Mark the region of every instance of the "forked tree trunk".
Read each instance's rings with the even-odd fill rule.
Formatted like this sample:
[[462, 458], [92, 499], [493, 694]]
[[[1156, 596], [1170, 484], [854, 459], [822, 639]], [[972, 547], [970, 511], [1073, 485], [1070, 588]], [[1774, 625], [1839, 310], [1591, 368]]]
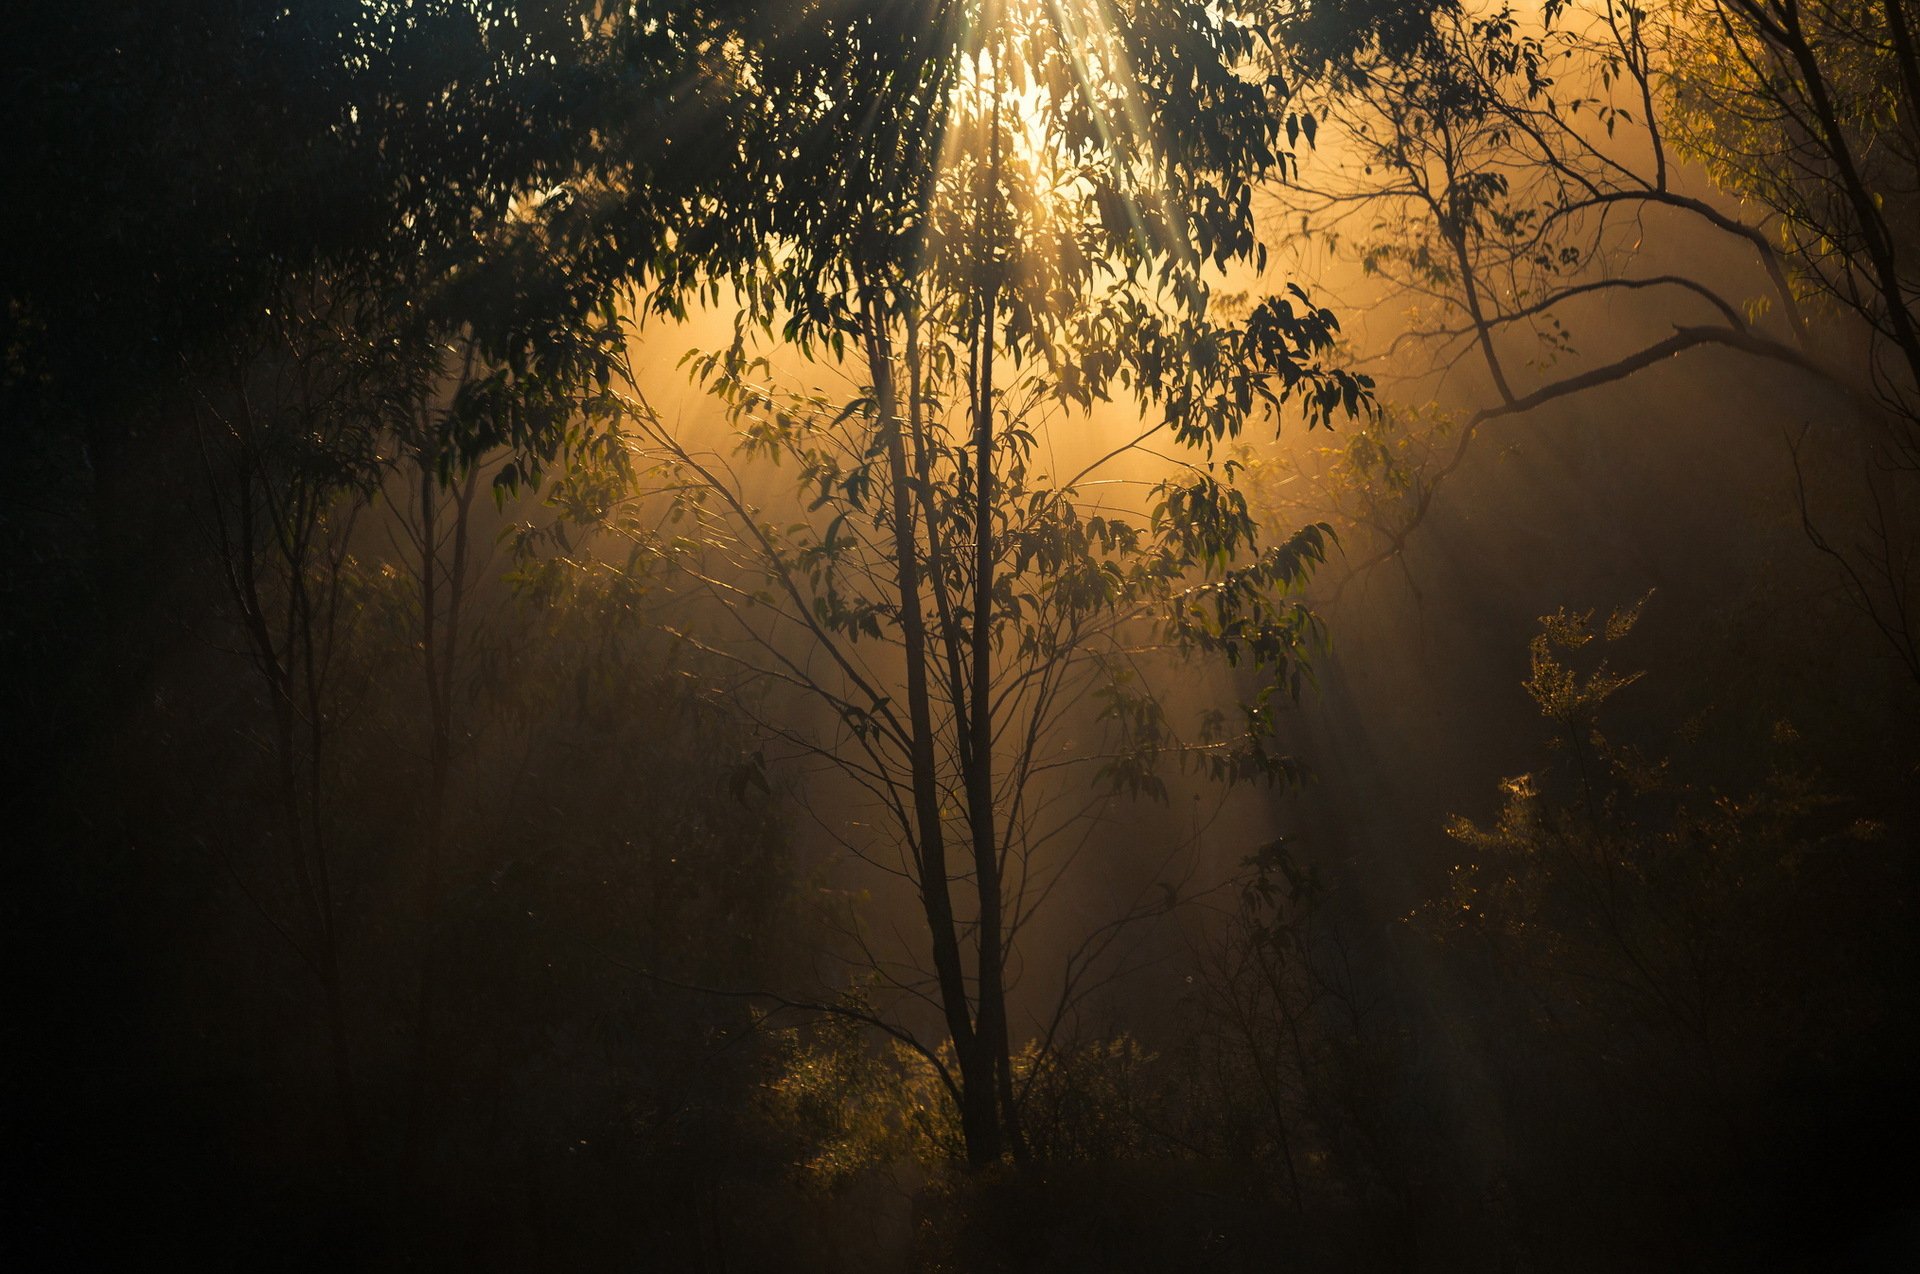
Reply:
[[919, 885], [945, 1020], [958, 1062], [961, 1116], [969, 1163], [979, 1166], [1001, 1158], [997, 1068], [992, 1052], [973, 1020], [952, 906], [934, 743], [918, 538], [902, 421], [894, 386], [893, 359], [884, 310], [876, 296], [867, 301], [867, 352], [891, 486], [891, 513], [906, 679], [910, 762]]

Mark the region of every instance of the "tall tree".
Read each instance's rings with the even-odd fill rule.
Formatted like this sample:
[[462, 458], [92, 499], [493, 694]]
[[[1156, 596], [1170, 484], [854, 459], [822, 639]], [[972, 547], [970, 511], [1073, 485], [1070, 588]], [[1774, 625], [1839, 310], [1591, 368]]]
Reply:
[[[823, 739], [772, 709], [762, 726], [786, 748], [836, 766], [888, 819], [885, 842], [849, 846], [912, 882], [926, 927], [928, 976], [896, 985], [937, 1005], [950, 1054], [913, 1036], [948, 1084], [975, 1164], [1023, 1153], [1006, 996], [1011, 943], [1049, 880], [1048, 843], [1084, 825], [1045, 807], [1088, 786], [1064, 775], [1081, 762], [1134, 792], [1164, 792], [1153, 762], [1166, 749], [1185, 751], [1223, 778], [1290, 775], [1272, 744], [1274, 698], [1297, 688], [1310, 617], [1284, 596], [1325, 550], [1316, 527], [1268, 545], [1211, 450], [1268, 410], [1296, 402], [1314, 422], [1360, 409], [1368, 384], [1324, 365], [1336, 323], [1302, 294], [1266, 300], [1235, 322], [1214, 295], [1225, 268], [1262, 259], [1251, 216], [1253, 185], [1287, 158], [1260, 29], [1244, 12], [1213, 4], [940, 4], [909, 15], [887, 6], [828, 6], [802, 36], [775, 32], [747, 55], [767, 105], [749, 124], [763, 251], [735, 280], [741, 308], [735, 344], [697, 364], [736, 422], [742, 460], [791, 460], [811, 515], [784, 531], [755, 506], [732, 459], [710, 456], [661, 422], [629, 379], [631, 424], [670, 506], [642, 499], [621, 514], [622, 529], [684, 569], [684, 582], [732, 609], [717, 631], [692, 614], [671, 622], [743, 673], [825, 704], [837, 726]], [[1219, 720], [1177, 733], [1143, 671], [1157, 648], [1218, 651], [1260, 669], [1263, 686], [1236, 730]], [[1041, 467], [1086, 411], [1117, 396], [1143, 412], [1137, 434], [1077, 474]], [[1195, 452], [1138, 507], [1101, 500], [1084, 485], [1163, 438]], [[792, 395], [754, 343], [777, 332], [814, 361], [855, 378], [851, 400]], [[1102, 695], [1102, 744], [1073, 746], [1061, 733], [1076, 697]], [[660, 516], [692, 520], [684, 535], [654, 525]]]

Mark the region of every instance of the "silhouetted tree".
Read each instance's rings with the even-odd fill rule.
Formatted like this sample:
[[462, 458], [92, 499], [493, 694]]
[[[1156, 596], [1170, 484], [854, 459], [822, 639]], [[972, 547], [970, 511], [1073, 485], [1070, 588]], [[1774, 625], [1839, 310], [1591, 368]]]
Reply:
[[[1005, 997], [1009, 945], [1048, 878], [1041, 850], [1077, 820], [1053, 827], [1041, 793], [1064, 779], [1051, 752], [1069, 706], [1088, 693], [1103, 696], [1106, 743], [1070, 752], [1134, 794], [1164, 794], [1153, 759], [1170, 747], [1202, 758], [1219, 778], [1288, 777], [1292, 764], [1270, 746], [1276, 701], [1300, 684], [1296, 660], [1312, 621], [1283, 595], [1325, 551], [1317, 527], [1268, 546], [1211, 450], [1268, 409], [1296, 403], [1313, 423], [1361, 409], [1368, 383], [1322, 364], [1337, 324], [1302, 293], [1266, 300], [1240, 323], [1222, 319], [1211, 294], [1220, 269], [1265, 255], [1252, 234], [1252, 183], [1284, 165], [1272, 80], [1246, 74], [1263, 54], [1260, 27], [1215, 5], [1125, 5], [1104, 13], [953, 6], [933, 25], [853, 9], [827, 22], [807, 65], [851, 66], [848, 90], [873, 93], [858, 130], [848, 132], [856, 96], [772, 97], [773, 156], [800, 156], [774, 176], [764, 257], [736, 282], [743, 307], [735, 345], [697, 364], [735, 420], [742, 457], [792, 462], [812, 517], [785, 530], [764, 520], [727, 458], [706, 456], [665, 426], [634, 390], [629, 409], [642, 456], [661, 467], [669, 509], [644, 502], [621, 519], [624, 530], [733, 612], [737, 633], [676, 626], [753, 679], [797, 690], [839, 723], [820, 739], [769, 713], [762, 727], [793, 750], [838, 768], [888, 815], [888, 843], [850, 847], [913, 882], [928, 927], [929, 984], [954, 1061], [922, 1045], [959, 1108], [970, 1160], [1024, 1155]], [[1263, 686], [1235, 730], [1219, 718], [1179, 736], [1141, 673], [1152, 646], [1215, 652], [1258, 669]], [[1047, 433], [1111, 397], [1133, 398], [1149, 416], [1138, 436], [1077, 475], [1041, 473]], [[1164, 435], [1200, 456], [1152, 491], [1148, 518], [1087, 500], [1081, 483]], [[857, 368], [860, 390], [846, 401], [792, 395], [771, 385], [778, 367], [750, 347], [772, 332], [823, 364]], [[800, 72], [785, 40], [772, 41], [753, 77], [776, 87]], [[653, 528], [663, 513], [691, 529]]]

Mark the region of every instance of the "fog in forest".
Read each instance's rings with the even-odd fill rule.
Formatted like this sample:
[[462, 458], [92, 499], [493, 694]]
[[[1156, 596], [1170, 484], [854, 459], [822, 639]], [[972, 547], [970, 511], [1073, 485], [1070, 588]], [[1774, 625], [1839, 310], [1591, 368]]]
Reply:
[[1908, 1269], [1920, 1254], [1913, 1055], [1920, 1033], [1920, 12], [1905, 0], [1569, 0], [1509, 7], [1430, 0], [809, 0], [805, 3], [312, 3], [32, 5], [6, 19], [8, 169], [0, 392], [14, 482], [0, 513], [9, 844], [5, 1255], [10, 1268], [220, 1267], [919, 1271]]

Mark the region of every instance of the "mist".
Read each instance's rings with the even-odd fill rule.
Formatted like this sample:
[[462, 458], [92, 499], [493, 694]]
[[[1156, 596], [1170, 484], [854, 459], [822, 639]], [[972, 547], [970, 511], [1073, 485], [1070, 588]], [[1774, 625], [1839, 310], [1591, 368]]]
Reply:
[[14, 1269], [117, 1268], [168, 1256], [213, 1266], [945, 1271], [1907, 1268], [1920, 1252], [1911, 1058], [1919, 1041], [1920, 345], [1913, 14], [1906, 5], [1676, 5], [836, 4], [98, 6], [8, 19], [11, 201], [0, 383], [14, 482], [0, 514], [10, 844], [6, 1253]]

